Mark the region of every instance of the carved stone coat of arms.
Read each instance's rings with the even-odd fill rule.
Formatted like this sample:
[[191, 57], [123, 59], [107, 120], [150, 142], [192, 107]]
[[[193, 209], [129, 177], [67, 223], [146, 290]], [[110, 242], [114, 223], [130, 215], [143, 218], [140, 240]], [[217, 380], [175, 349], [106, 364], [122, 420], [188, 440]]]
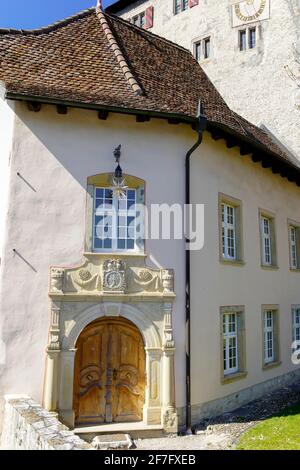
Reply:
[[111, 293], [114, 292], [120, 293], [124, 293], [126, 288], [126, 279], [125, 275], [126, 265], [124, 261], [119, 259], [114, 259], [110, 260], [106, 260], [103, 265], [103, 292]]

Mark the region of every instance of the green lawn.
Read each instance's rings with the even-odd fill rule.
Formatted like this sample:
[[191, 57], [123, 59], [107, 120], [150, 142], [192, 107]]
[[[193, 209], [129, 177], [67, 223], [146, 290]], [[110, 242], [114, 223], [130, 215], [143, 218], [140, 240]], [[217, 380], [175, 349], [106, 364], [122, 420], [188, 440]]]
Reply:
[[300, 450], [300, 402], [298, 405], [288, 408], [280, 414], [265, 420], [260, 423], [243, 434], [237, 445], [237, 450]]

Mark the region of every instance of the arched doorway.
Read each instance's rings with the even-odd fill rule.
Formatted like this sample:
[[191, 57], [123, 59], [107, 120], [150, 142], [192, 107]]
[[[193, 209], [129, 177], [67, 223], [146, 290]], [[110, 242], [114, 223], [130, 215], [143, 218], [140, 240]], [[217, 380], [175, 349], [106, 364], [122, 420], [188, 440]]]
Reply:
[[135, 325], [123, 317], [106, 317], [95, 321], [86, 326], [77, 340], [74, 373], [74, 389], [73, 404], [75, 415], [75, 425], [92, 423], [96, 424], [118, 422], [133, 422], [143, 420], [143, 408], [145, 397], [145, 349], [143, 339], [139, 331]]

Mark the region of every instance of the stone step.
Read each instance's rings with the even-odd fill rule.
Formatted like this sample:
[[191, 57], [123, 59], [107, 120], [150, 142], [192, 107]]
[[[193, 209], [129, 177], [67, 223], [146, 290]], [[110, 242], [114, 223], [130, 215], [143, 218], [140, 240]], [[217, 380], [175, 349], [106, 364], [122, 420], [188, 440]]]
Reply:
[[132, 438], [127, 434], [106, 434], [102, 435], [98, 435], [94, 437], [90, 443], [97, 450], [123, 450], [130, 449], [133, 445]]
[[113, 435], [129, 435], [133, 439], [155, 438], [159, 438], [165, 436], [165, 434], [162, 425], [147, 425], [141, 422], [135, 423], [115, 423], [111, 424], [95, 425], [80, 427], [75, 428], [74, 433], [82, 439], [87, 442], [92, 443], [93, 439], [97, 437]]

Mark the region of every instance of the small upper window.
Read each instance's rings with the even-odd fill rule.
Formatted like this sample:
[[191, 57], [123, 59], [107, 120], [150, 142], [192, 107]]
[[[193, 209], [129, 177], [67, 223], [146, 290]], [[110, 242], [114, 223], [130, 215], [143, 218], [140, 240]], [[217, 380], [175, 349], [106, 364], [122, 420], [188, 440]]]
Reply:
[[195, 42], [194, 45], [194, 53], [195, 59], [199, 62], [202, 60], [209, 59], [211, 55], [211, 37], [207, 37], [203, 39]]
[[223, 257], [226, 259], [236, 259], [236, 220], [235, 207], [228, 204], [222, 203], [222, 239]]
[[143, 28], [145, 27], [145, 12], [142, 12], [137, 15], [135, 15], [132, 19], [132, 23], [136, 26]]
[[175, 15], [179, 13], [188, 9], [189, 4], [189, 0], [174, 0], [174, 13]]
[[250, 28], [249, 31], [249, 49], [252, 49], [256, 47], [256, 28]]
[[251, 27], [249, 28], [243, 29], [238, 31], [239, 37], [239, 50], [241, 51], [245, 51], [248, 49], [253, 49], [256, 47], [257, 43], [257, 28], [255, 27]]
[[242, 30], [240, 31], [239, 32], [239, 45], [240, 51], [245, 51], [246, 49], [247, 40], [246, 39], [246, 30]]

